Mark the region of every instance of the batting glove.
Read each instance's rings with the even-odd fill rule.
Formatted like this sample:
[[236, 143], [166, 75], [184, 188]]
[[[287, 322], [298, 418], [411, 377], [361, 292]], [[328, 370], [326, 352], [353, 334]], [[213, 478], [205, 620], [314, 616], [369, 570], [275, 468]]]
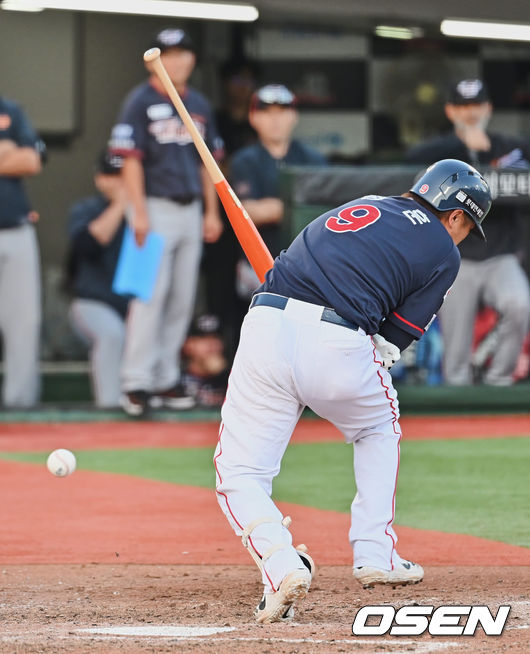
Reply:
[[381, 364], [386, 370], [390, 370], [393, 365], [400, 359], [400, 351], [398, 347], [388, 341], [379, 334], [372, 335], [372, 340], [374, 345], [382, 359]]

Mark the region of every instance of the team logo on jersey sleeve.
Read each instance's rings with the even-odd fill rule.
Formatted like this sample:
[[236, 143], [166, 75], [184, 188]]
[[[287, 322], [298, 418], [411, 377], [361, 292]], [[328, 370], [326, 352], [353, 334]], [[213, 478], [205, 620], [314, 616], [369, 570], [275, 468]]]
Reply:
[[115, 125], [111, 132], [110, 143], [111, 148], [115, 150], [131, 150], [135, 148], [135, 144], [132, 125], [125, 123], [121, 123], [116, 125]]
[[338, 216], [332, 216], [327, 219], [325, 224], [326, 228], [335, 233], [354, 232], [367, 227], [375, 222], [380, 218], [381, 214], [380, 210], [373, 205], [367, 204], [358, 204], [345, 207], [338, 214]]

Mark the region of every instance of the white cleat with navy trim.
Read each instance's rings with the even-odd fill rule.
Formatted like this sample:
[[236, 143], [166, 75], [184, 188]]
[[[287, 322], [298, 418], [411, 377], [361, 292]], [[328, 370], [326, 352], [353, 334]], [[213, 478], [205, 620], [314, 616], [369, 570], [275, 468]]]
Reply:
[[353, 576], [362, 584], [363, 588], [370, 588], [377, 584], [398, 585], [416, 584], [423, 580], [424, 574], [423, 568], [418, 564], [401, 559], [394, 564], [394, 570], [386, 570], [369, 566], [353, 567]]

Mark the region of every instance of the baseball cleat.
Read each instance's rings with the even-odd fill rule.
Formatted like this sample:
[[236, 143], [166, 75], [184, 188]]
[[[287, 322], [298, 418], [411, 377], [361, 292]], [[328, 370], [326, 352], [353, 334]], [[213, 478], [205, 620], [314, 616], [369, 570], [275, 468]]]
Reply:
[[363, 588], [371, 588], [375, 585], [380, 584], [395, 585], [393, 586], [401, 585], [416, 584], [423, 580], [424, 574], [423, 568], [419, 564], [404, 560], [400, 560], [395, 566], [393, 570], [385, 570], [378, 568], [366, 566], [358, 567], [353, 567], [353, 576], [362, 584]]
[[311, 574], [306, 568], [293, 571], [284, 578], [279, 587], [278, 591], [268, 594], [264, 594], [262, 600], [255, 610], [254, 615], [258, 623], [267, 623], [287, 621], [291, 620], [294, 616], [294, 611], [293, 606], [296, 601], [304, 599], [308, 592], [311, 582]]
[[147, 412], [149, 404], [149, 394], [145, 391], [141, 390], [125, 392], [120, 398], [120, 405], [127, 415], [134, 417], [142, 417]]
[[194, 407], [196, 403], [194, 397], [187, 393], [182, 383], [179, 383], [171, 388], [163, 391], [155, 391], [150, 398], [150, 408], [167, 408], [175, 410], [181, 410], [190, 409]]
[[296, 550], [303, 563], [308, 570], [311, 574], [311, 579], [314, 579], [316, 572], [316, 566], [312, 558], [307, 551], [308, 547], [304, 544], [300, 544], [295, 547]]

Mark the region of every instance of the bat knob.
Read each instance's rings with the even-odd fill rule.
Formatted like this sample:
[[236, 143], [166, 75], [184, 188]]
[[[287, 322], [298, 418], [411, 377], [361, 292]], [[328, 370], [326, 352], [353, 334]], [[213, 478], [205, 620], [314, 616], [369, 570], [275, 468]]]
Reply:
[[159, 48], [155, 47], [148, 50], [144, 53], [143, 58], [145, 62], [150, 62], [160, 57], [161, 52]]

